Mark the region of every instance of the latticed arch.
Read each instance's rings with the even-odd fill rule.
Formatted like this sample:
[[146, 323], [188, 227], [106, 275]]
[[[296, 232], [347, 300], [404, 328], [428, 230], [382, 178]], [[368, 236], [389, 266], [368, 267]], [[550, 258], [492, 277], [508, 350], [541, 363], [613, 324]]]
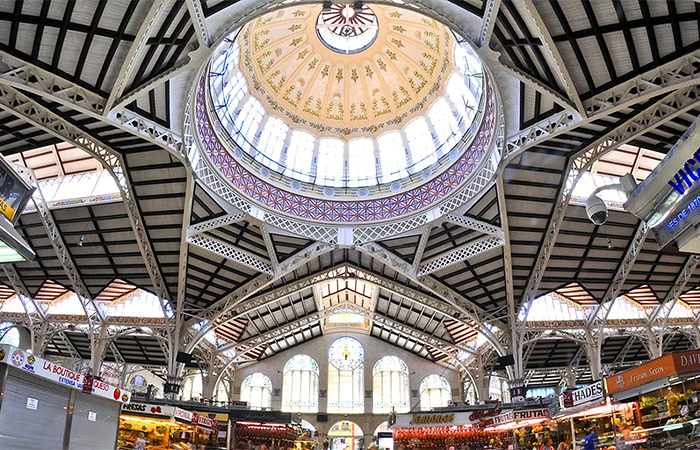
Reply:
[[328, 358], [329, 362], [328, 369], [328, 413], [364, 413], [364, 348], [358, 340], [350, 337], [342, 337], [333, 342], [329, 349]]
[[389, 413], [393, 409], [398, 413], [407, 413], [410, 409], [409, 376], [409, 371], [405, 362], [396, 356], [385, 356], [377, 361], [373, 369], [373, 411], [375, 414], [384, 413]]
[[247, 402], [250, 408], [250, 409], [261, 410], [271, 410], [272, 386], [271, 379], [262, 373], [256, 372], [246, 377], [242, 383], [241, 392], [241, 400]]
[[313, 413], [318, 412], [319, 382], [319, 368], [317, 363], [314, 359], [307, 355], [296, 355], [289, 359], [283, 368], [282, 405], [281, 410], [287, 412], [300, 412]]
[[431, 374], [424, 378], [419, 387], [420, 397], [420, 406], [421, 410], [425, 411], [448, 406], [451, 399], [451, 388], [449, 382], [442, 376], [435, 374]]

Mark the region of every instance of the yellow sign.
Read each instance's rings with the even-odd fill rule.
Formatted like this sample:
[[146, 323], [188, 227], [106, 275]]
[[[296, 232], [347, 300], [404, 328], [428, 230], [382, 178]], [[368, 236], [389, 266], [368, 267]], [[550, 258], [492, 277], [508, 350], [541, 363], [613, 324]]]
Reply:
[[11, 221], [12, 221], [16, 213], [16, 211], [8, 204], [1, 198], [0, 199], [0, 212], [1, 212]]
[[409, 424], [411, 425], [418, 424], [438, 424], [453, 423], [455, 415], [453, 414], [414, 414]]

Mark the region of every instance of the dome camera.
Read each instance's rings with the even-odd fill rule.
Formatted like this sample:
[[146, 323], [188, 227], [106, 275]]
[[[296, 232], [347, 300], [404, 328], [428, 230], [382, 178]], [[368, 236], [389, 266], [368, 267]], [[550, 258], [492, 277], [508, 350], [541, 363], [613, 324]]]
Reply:
[[605, 203], [601, 198], [594, 194], [587, 198], [585, 209], [589, 219], [596, 225], [602, 225], [606, 222], [608, 215], [608, 211], [607, 207]]

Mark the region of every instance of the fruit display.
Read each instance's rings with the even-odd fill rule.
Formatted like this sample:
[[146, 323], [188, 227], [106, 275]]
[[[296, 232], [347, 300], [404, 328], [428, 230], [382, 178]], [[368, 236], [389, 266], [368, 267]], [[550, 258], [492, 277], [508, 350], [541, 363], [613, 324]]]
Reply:
[[467, 446], [479, 448], [503, 448], [510, 435], [510, 432], [500, 431], [489, 431], [475, 430], [468, 427], [452, 426], [450, 427], [412, 428], [398, 428], [394, 430], [394, 445], [396, 449], [402, 446], [408, 448], [426, 450], [442, 449], [450, 447], [458, 447]]

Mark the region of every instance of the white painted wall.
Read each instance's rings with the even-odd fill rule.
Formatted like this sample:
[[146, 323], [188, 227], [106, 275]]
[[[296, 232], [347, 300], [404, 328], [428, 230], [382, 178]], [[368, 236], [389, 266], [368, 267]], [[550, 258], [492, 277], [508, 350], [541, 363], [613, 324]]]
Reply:
[[[237, 370], [234, 376], [234, 384], [239, 392], [241, 384], [245, 377], [255, 372], [262, 372], [271, 379], [274, 391], [280, 395], [273, 395], [272, 402], [272, 409], [279, 411], [281, 407], [282, 371], [285, 364], [291, 357], [297, 354], [305, 354], [315, 359], [319, 365], [320, 373], [319, 386], [321, 391], [327, 391], [328, 371], [328, 350], [332, 342], [336, 339], [346, 335], [357, 339], [362, 343], [365, 353], [364, 378], [365, 382], [365, 391], [372, 391], [372, 370], [376, 362], [384, 356], [394, 355], [405, 361], [409, 369], [409, 385], [411, 391], [417, 391], [422, 380], [428, 375], [436, 373], [445, 377], [451, 385], [454, 399], [460, 400], [460, 385], [458, 372], [419, 357], [412, 353], [404, 350], [368, 335], [351, 333], [346, 334], [332, 333], [317, 338], [259, 362]], [[372, 396], [365, 398], [365, 413], [372, 413]], [[321, 397], [319, 401], [319, 412], [326, 412], [326, 398]], [[411, 396], [411, 406], [419, 407], [419, 397]], [[236, 400], [240, 398], [237, 393]]]

